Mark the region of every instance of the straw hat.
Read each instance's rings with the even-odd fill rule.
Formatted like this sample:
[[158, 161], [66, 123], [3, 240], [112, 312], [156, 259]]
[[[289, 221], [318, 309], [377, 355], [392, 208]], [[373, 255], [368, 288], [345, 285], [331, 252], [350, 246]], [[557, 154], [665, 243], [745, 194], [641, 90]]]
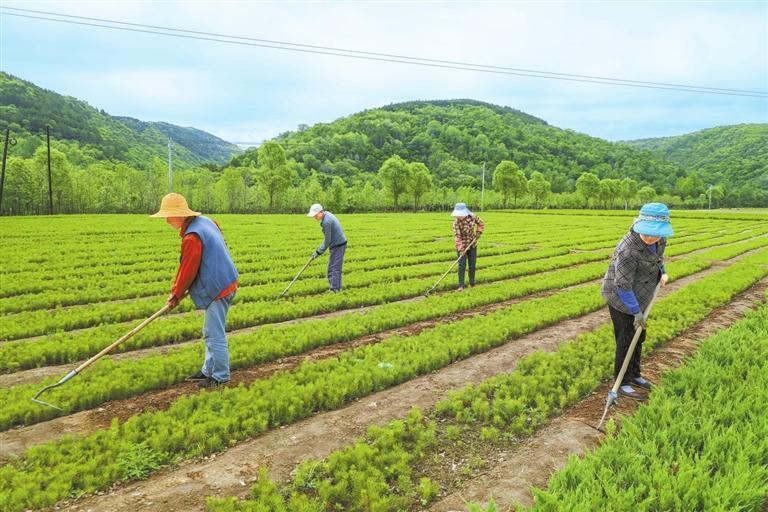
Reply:
[[200, 216], [201, 212], [196, 212], [189, 209], [187, 201], [182, 195], [175, 193], [170, 193], [162, 198], [161, 205], [159, 211], [151, 216], [157, 218], [180, 217]]

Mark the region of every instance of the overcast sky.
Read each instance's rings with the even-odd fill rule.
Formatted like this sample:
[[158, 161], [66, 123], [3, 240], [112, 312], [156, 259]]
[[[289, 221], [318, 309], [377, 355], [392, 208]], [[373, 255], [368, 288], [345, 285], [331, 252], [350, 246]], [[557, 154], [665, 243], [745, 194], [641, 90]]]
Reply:
[[[261, 141], [303, 123], [327, 122], [361, 110], [396, 102], [420, 99], [471, 98], [520, 109], [557, 126], [612, 140], [672, 135], [725, 124], [768, 122], [768, 100], [592, 84], [385, 63], [137, 33], [5, 16], [0, 17], [0, 69], [49, 89], [80, 98], [109, 113], [200, 128], [231, 141]], [[276, 2], [18, 1], [0, 0], [1, 5], [264, 39], [546, 71], [760, 91], [768, 90], [768, 2], [414, 2]]]

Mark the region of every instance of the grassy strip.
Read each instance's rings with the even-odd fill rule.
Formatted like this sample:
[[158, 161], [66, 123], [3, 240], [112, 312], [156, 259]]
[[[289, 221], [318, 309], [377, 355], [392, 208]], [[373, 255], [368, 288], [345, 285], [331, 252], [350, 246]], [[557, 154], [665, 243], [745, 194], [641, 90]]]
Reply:
[[768, 491], [768, 423], [765, 416], [768, 406], [768, 307], [764, 306], [730, 328], [715, 335], [704, 342], [695, 355], [685, 366], [667, 374], [661, 387], [652, 394], [650, 401], [633, 416], [623, 421], [621, 432], [605, 441], [597, 450], [580, 459], [575, 457], [552, 477], [546, 490], [535, 490], [535, 505], [531, 511], [590, 511], [598, 508], [615, 511], [675, 510], [699, 510], [758, 511], [763, 509]]
[[[613, 338], [611, 326], [605, 325], [562, 346], [554, 353], [535, 353], [521, 360], [514, 371], [453, 393], [438, 403], [432, 416], [424, 419], [416, 410], [404, 421], [395, 421], [384, 427], [370, 429], [367, 438], [332, 454], [326, 460], [305, 462], [295, 471], [292, 482], [281, 488], [262, 474], [250, 500], [209, 499], [209, 509], [213, 512], [253, 511], [315, 511], [336, 510], [359, 511], [400, 511], [425, 505], [438, 494], [440, 487], [414, 469], [435, 457], [448, 446], [463, 445], [465, 437], [477, 437], [488, 443], [506, 443], [530, 434], [554, 414], [577, 401], [611, 375], [613, 363]], [[660, 300], [654, 311], [648, 338], [644, 347], [647, 351], [671, 339], [707, 316], [713, 309], [726, 304], [736, 295], [768, 274], [768, 251], [762, 251]], [[621, 478], [610, 493], [617, 506], [606, 508], [598, 495], [593, 501], [580, 501], [578, 491], [568, 506], [560, 507], [559, 495], [548, 501], [554, 506], [543, 510], [636, 510], [638, 495], [624, 496]], [[584, 481], [590, 480], [594, 489], [615, 473], [616, 465], [597, 463], [602, 480], [586, 474]], [[640, 466], [649, 460], [624, 446], [618, 452], [630, 470], [633, 457]], [[746, 441], [763, 444], [753, 461], [765, 458], [764, 436], [758, 438], [748, 437]], [[561, 482], [570, 489], [576, 489], [579, 483], [564, 475]], [[713, 455], [727, 449], [728, 443], [713, 445]], [[736, 459], [741, 469], [739, 480], [744, 480], [744, 459]], [[766, 398], [766, 386], [757, 385], [758, 391]], [[669, 443], [669, 436], [659, 436], [660, 444]], [[765, 367], [764, 358], [758, 357], [756, 366]], [[647, 431], [656, 429], [651, 416]], [[719, 400], [729, 400], [729, 394], [719, 394]], [[694, 505], [679, 510], [703, 510]], [[720, 424], [733, 435], [726, 420]], [[726, 407], [721, 416], [729, 419], [730, 413]], [[679, 490], [687, 480], [681, 474]], [[763, 412], [759, 409], [751, 413], [754, 418]], [[767, 433], [763, 421], [760, 432]], [[698, 442], [705, 438], [692, 434]], [[736, 381], [744, 374], [730, 377]], [[665, 510], [669, 507], [649, 508]]]
[[95, 491], [122, 479], [131, 479], [136, 472], [127, 472], [122, 461], [135, 460], [137, 451], [143, 454], [139, 459], [153, 461], [152, 467], [220, 450], [239, 441], [280, 425], [293, 422], [319, 411], [338, 408], [348, 401], [397, 384], [441, 368], [455, 361], [503, 344], [510, 339], [573, 316], [577, 316], [601, 306], [602, 301], [594, 286], [575, 288], [549, 297], [525, 301], [493, 313], [435, 327], [415, 336], [390, 338], [380, 343], [345, 352], [336, 359], [303, 364], [294, 372], [277, 374], [246, 387], [230, 388], [183, 397], [165, 411], [144, 413], [83, 438], [66, 438], [32, 448], [20, 459], [0, 468], [0, 503], [4, 503], [6, 510], [19, 510], [50, 505], [66, 497]]
[[[149, 316], [159, 308], [159, 296], [119, 303], [100, 303], [81, 308], [73, 308], [54, 311], [38, 310], [0, 316], [0, 339], [11, 340], [53, 332], [72, 330], [107, 323], [121, 322]], [[601, 253], [560, 254], [560, 249], [546, 249], [525, 253], [515, 253], [489, 257], [483, 261], [479, 281], [488, 282], [498, 266], [504, 266], [504, 271], [500, 274], [509, 277], [605, 258], [610, 244], [604, 243]], [[353, 274], [344, 278], [345, 296], [359, 292], [365, 293], [370, 287], [409, 280], [433, 281], [446, 270], [446, 265], [441, 263], [385, 269]], [[274, 304], [274, 299], [285, 287], [285, 283], [272, 283], [264, 286], [242, 288], [238, 292], [236, 301], [238, 305], [252, 305], [261, 301], [271, 304], [255, 304], [256, 309], [278, 310], [283, 308], [284, 303]], [[291, 291], [291, 297], [295, 300], [307, 295], [316, 295], [327, 291], [328, 286], [324, 279], [298, 281]], [[176, 309], [180, 312], [195, 310], [191, 300], [186, 300]], [[278, 319], [283, 320], [293, 318], [293, 316], [278, 315]], [[422, 285], [421, 293], [430, 286]]]
[[[381, 304], [422, 295], [435, 281], [435, 276], [430, 276], [394, 282], [385, 280], [339, 294], [324, 294], [321, 299], [315, 298], [311, 300], [301, 297], [272, 301], [237, 302], [228, 315], [227, 326], [229, 330], [279, 322], [347, 309]], [[524, 261], [482, 269], [478, 272], [477, 283], [490, 283], [606, 259], [607, 253], [587, 252]], [[198, 313], [160, 318], [136, 337], [131, 346], [154, 346], [198, 338], [202, 327], [202, 318]], [[19, 345], [44, 343], [48, 347], [61, 346], [61, 343], [83, 343], [93, 337], [101, 339], [105, 346], [118, 335], [130, 329], [134, 325], [108, 326], [104, 328], [94, 329], [86, 332], [58, 333], [42, 339], [13, 341], [0, 344], [0, 362], [0, 372], [7, 372], [21, 366], [12, 366], [12, 361], [18, 358], [13, 355]], [[437, 290], [445, 290], [455, 287], [455, 283], [445, 278]], [[30, 327], [19, 326], [16, 330], [43, 330], [44, 326]], [[102, 318], [98, 322], [109, 323], [114, 319]], [[66, 360], [52, 358], [49, 363], [62, 362]], [[146, 305], [136, 305], [136, 309], [142, 312]], [[152, 309], [159, 308], [159, 304], [155, 301]], [[43, 360], [38, 360], [35, 365], [45, 364]], [[6, 343], [12, 343], [6, 349]]]

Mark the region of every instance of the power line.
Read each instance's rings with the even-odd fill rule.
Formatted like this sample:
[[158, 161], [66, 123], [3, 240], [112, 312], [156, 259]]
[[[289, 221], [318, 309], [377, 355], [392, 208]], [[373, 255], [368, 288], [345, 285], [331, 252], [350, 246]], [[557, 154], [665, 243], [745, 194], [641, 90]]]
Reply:
[[[130, 32], [144, 33], [246, 46], [266, 48], [313, 54], [327, 55], [373, 61], [408, 64], [425, 67], [481, 72], [485, 73], [562, 80], [566, 81], [631, 87], [734, 96], [766, 98], [768, 93], [735, 89], [725, 89], [688, 85], [666, 84], [659, 82], [647, 82], [540, 71], [473, 64], [376, 53], [273, 41], [155, 26], [101, 19], [59, 14], [46, 11], [35, 11], [17, 8], [3, 7], [10, 10], [47, 14], [74, 19], [65, 19], [6, 12], [0, 11], [0, 14], [24, 18], [44, 20], [70, 24], [99, 27]], [[168, 32], [168, 31], [185, 32], [185, 34]], [[86, 21], [75, 21], [75, 19], [90, 20]], [[98, 21], [104, 23], [95, 23], [91, 21]]]
[[176, 28], [111, 20], [99, 18], [71, 15], [37, 10], [7, 7], [7, 9], [18, 11], [50, 15], [61, 17], [109, 23], [122, 25], [209, 36], [289, 46], [336, 52], [340, 52], [381, 57], [463, 66], [548, 75], [563, 77], [579, 78], [636, 84], [665, 86], [712, 91], [721, 91], [764, 95], [768, 93], [761, 91], [721, 88], [684, 84], [644, 81], [607, 77], [567, 73], [563, 73], [471, 63], [459, 61], [443, 60], [395, 54], [382, 53], [289, 42], [276, 40], [264, 39]]

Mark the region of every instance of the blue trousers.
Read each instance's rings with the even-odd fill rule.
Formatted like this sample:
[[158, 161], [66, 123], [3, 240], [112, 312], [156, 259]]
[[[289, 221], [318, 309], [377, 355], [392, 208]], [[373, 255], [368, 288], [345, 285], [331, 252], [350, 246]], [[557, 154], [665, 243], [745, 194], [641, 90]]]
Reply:
[[206, 308], [203, 329], [203, 335], [205, 343], [205, 359], [201, 370], [203, 374], [220, 382], [230, 381], [230, 373], [228, 343], [225, 330], [226, 318], [230, 305], [235, 296], [235, 292], [221, 299], [215, 300]]
[[342, 267], [346, 248], [346, 244], [339, 246], [330, 248], [327, 273], [330, 291], [337, 292], [341, 290], [342, 286]]

